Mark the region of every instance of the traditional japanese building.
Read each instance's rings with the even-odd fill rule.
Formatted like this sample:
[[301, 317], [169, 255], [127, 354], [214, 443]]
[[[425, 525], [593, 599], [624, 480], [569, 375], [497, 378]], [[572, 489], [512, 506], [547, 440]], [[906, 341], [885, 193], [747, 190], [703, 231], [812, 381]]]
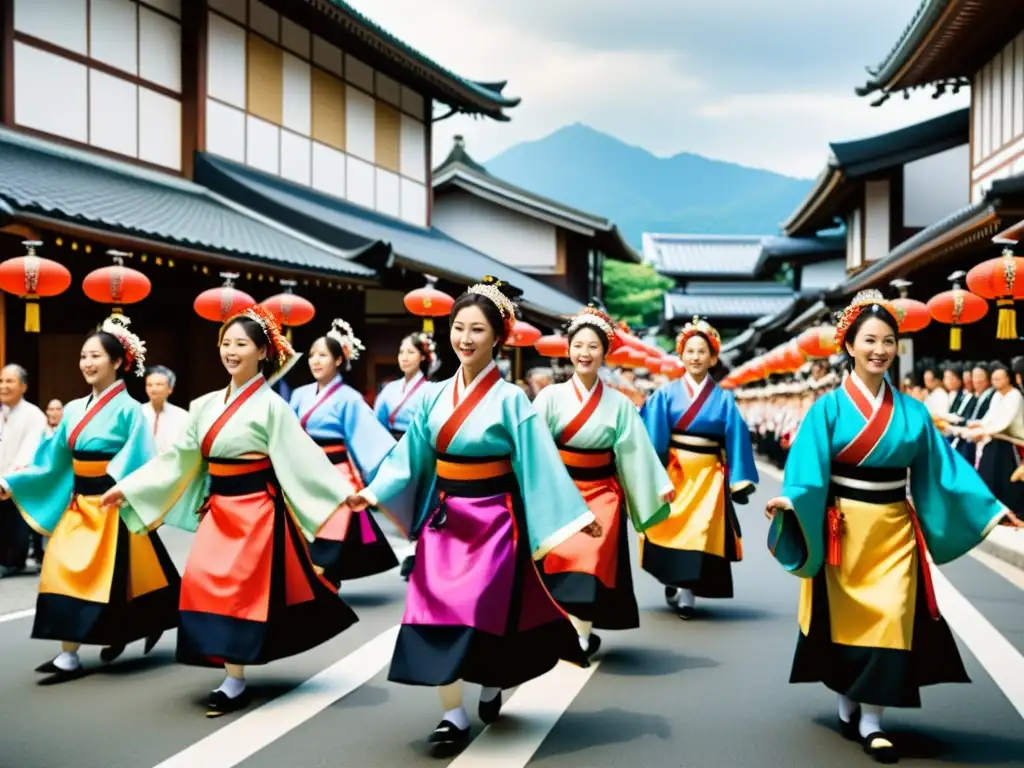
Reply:
[[[0, 0], [0, 42], [4, 62], [0, 84], [0, 259], [23, 254], [22, 240], [42, 240], [38, 254], [70, 268], [74, 282], [66, 294], [42, 301], [42, 333], [23, 333], [21, 300], [7, 294], [0, 337], [7, 359], [27, 366], [34, 380], [29, 396], [69, 398], [80, 392], [75, 353], [83, 333], [109, 311], [81, 295], [83, 275], [110, 262], [104, 254], [112, 246], [131, 253], [125, 264], [149, 276], [153, 291], [141, 303], [124, 308], [150, 346], [150, 359], [179, 372], [178, 400], [185, 400], [221, 382], [214, 356], [216, 324], [197, 318], [190, 305], [196, 294], [220, 284], [222, 269], [237, 274], [236, 287], [261, 300], [281, 291], [280, 280], [297, 281], [294, 291], [313, 302], [319, 312], [312, 322], [293, 331], [300, 350], [340, 315], [351, 321], [370, 349], [352, 373], [353, 383], [372, 392], [380, 375], [393, 368], [399, 338], [420, 323], [402, 307], [402, 296], [428, 273], [440, 277], [439, 287], [454, 293], [488, 273], [497, 273], [521, 290], [524, 310], [537, 321], [552, 324], [576, 309], [577, 299], [432, 227], [431, 124], [447, 115], [464, 112], [502, 121], [519, 100], [504, 94], [504, 83], [473, 82], [443, 68], [338, 0]], [[209, 364], [194, 361], [209, 349]]]

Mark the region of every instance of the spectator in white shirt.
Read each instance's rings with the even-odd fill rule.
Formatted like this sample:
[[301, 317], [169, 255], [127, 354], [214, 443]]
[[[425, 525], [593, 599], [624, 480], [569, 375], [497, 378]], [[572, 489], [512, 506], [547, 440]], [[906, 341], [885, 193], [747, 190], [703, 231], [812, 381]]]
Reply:
[[143, 413], [151, 427], [158, 452], [164, 452], [169, 449], [183, 432], [188, 422], [188, 411], [168, 402], [176, 383], [176, 376], [171, 370], [163, 366], [153, 366], [146, 371], [145, 385], [148, 402], [142, 406]]
[[950, 408], [950, 397], [943, 385], [941, 380], [937, 377], [934, 369], [928, 368], [923, 373], [923, 381], [927, 394], [924, 401], [924, 405], [934, 420], [944, 418], [948, 415]]
[[[38, 407], [24, 400], [24, 395], [27, 389], [27, 372], [20, 365], [8, 364], [0, 372], [0, 475], [6, 474], [15, 469], [31, 465], [35, 452], [44, 436], [47, 424], [46, 417]], [[14, 503], [8, 500], [0, 503], [0, 577], [24, 571], [31, 547], [34, 559], [42, 562], [42, 537], [27, 525]]]
[[47, 422], [46, 437], [51, 437], [56, 431], [63, 417], [64, 409], [62, 401], [56, 398], [50, 400], [47, 405], [45, 412]]

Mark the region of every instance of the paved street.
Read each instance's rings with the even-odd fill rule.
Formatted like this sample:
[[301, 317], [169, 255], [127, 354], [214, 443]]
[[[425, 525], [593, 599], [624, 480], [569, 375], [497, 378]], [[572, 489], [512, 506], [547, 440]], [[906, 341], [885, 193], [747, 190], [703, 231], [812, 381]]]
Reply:
[[[665, 608], [660, 587], [643, 574], [637, 577], [643, 629], [628, 633], [605, 633], [598, 664], [587, 671], [564, 666], [506, 696], [506, 719], [483, 732], [475, 713], [476, 690], [468, 692], [475, 742], [458, 758], [433, 758], [423, 739], [440, 717], [434, 691], [388, 684], [385, 676], [395, 629], [401, 615], [404, 586], [396, 571], [346, 586], [343, 592], [362, 620], [348, 632], [316, 651], [249, 672], [258, 701], [248, 711], [216, 720], [204, 719], [200, 701], [220, 680], [216, 671], [177, 666], [173, 661], [173, 637], [167, 634], [150, 657], [143, 659], [138, 643], [117, 663], [100, 671], [94, 648], [82, 655], [97, 673], [60, 687], [38, 687], [31, 669], [53, 653], [53, 644], [29, 640], [32, 576], [0, 581], [0, 607], [9, 614], [0, 618], [0, 687], [7, 701], [0, 722], [3, 768], [135, 768], [201, 766], [257, 768], [351, 766], [390, 768], [450, 764], [452, 768], [533, 766], [698, 768], [716, 766], [810, 768], [872, 764], [856, 744], [843, 741], [834, 730], [835, 697], [820, 686], [791, 686], [786, 683], [795, 638], [798, 581], [774, 565], [764, 548], [763, 501], [778, 492], [778, 481], [763, 473], [761, 491], [742, 512], [746, 559], [737, 570], [737, 600], [699, 603], [701, 618], [685, 624]], [[887, 722], [914, 766], [1020, 766], [1024, 755], [1024, 574], [982, 554], [943, 568], [937, 578], [940, 606], [958, 637], [973, 685], [926, 689], [923, 710], [890, 711]], [[168, 531], [164, 537], [179, 564], [188, 546], [188, 536]]]

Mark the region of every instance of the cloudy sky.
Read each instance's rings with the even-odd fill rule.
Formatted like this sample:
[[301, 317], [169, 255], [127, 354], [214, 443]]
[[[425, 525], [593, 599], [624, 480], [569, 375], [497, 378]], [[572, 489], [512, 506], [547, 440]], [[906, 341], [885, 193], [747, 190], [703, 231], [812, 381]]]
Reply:
[[867, 78], [864, 67], [881, 61], [910, 19], [920, 0], [350, 0], [359, 10], [413, 46], [463, 76], [478, 80], [508, 79], [507, 93], [522, 97], [524, 103], [510, 112], [510, 124], [456, 116], [435, 125], [434, 157], [438, 163], [448, 151], [453, 134], [463, 133], [472, 156], [484, 161], [517, 142], [538, 139], [569, 123], [582, 122], [662, 157], [686, 151], [802, 177], [815, 177], [827, 158], [827, 142], [864, 137], [922, 120], [967, 105], [966, 94], [934, 100], [928, 92], [916, 92], [909, 101], [894, 99], [875, 109], [852, 91]]

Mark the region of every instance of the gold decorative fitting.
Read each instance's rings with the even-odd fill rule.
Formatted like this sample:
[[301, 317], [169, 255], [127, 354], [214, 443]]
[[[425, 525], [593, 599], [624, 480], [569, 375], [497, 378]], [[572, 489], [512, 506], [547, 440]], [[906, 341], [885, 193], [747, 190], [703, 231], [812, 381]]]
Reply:
[[864, 309], [868, 307], [877, 306], [885, 310], [896, 319], [898, 314], [896, 308], [885, 299], [881, 292], [875, 289], [866, 289], [856, 294], [852, 302], [841, 312], [837, 316], [835, 340], [841, 349], [845, 342], [845, 338], [849, 328]]
[[510, 332], [515, 322], [516, 310], [515, 305], [500, 289], [502, 282], [490, 276], [486, 276], [483, 282], [470, 287], [466, 292], [483, 296], [491, 301], [497, 308], [505, 323], [506, 334]]

